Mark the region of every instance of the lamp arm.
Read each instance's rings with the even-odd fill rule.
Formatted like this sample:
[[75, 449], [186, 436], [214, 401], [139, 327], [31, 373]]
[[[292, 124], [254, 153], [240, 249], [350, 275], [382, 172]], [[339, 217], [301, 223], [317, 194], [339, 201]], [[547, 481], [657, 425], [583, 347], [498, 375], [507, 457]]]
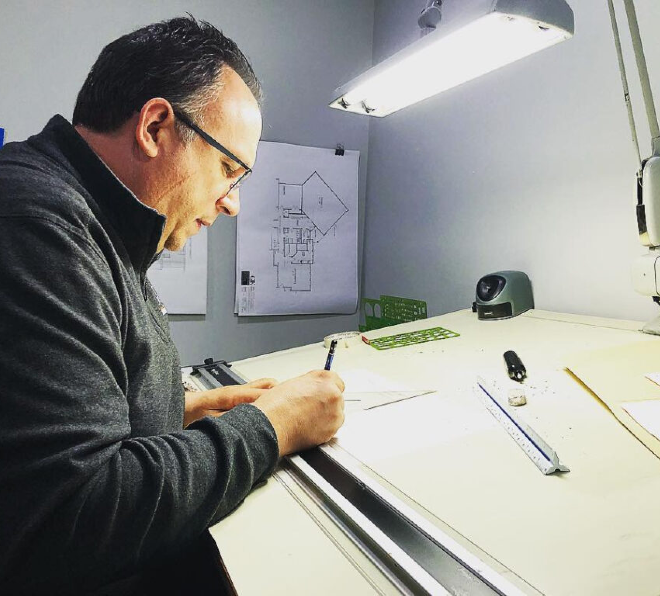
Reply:
[[615, 9], [613, 4], [613, 0], [608, 0], [608, 4], [615, 45], [624, 96], [633, 143], [636, 153], [639, 166], [639, 172], [641, 173], [643, 167], [634, 115], [631, 102], [628, 82], [625, 64], [622, 51], [619, 31], [615, 13]]
[[628, 20], [630, 33], [641, 84], [653, 146], [653, 155], [660, 155], [660, 131], [653, 98], [646, 61], [643, 49], [635, 7], [632, 0], [623, 0]]
[[[629, 28], [645, 105], [648, 122], [652, 138], [652, 156], [644, 161], [641, 160], [638, 141], [630, 98], [626, 73], [613, 1], [608, 0], [609, 9], [626, 105], [635, 148], [640, 166], [637, 176], [637, 197], [636, 214], [639, 238], [642, 244], [648, 247], [648, 252], [634, 261], [632, 271], [632, 279], [635, 290], [641, 294], [651, 296], [656, 303], [660, 304], [660, 132], [635, 9], [632, 0], [623, 0], [626, 10]], [[643, 327], [642, 332], [660, 335], [660, 316]]]

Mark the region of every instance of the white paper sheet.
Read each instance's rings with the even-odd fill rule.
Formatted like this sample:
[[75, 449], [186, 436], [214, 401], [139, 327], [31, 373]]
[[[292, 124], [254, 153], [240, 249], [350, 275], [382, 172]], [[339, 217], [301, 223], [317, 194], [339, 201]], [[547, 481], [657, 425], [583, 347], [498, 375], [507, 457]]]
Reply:
[[660, 385], [660, 373], [656, 372], [652, 373], [648, 373], [644, 376], [647, 378], [658, 385]]
[[340, 375], [345, 385], [345, 394], [355, 393], [376, 392], [401, 391], [412, 391], [420, 388], [414, 387], [388, 379], [367, 369], [349, 369], [347, 370], [341, 370]]
[[413, 391], [380, 391], [364, 392], [344, 393], [345, 406], [344, 411], [346, 416], [358, 412], [366, 410], [370, 410], [400, 402], [432, 393], [434, 390], [415, 390]]
[[416, 387], [394, 381], [365, 369], [351, 369], [341, 371], [341, 377], [345, 384], [344, 398], [345, 402], [345, 412], [346, 416], [365, 410], [370, 410], [431, 393], [436, 390]]
[[238, 217], [237, 237], [236, 294], [235, 311], [241, 316], [325, 313], [354, 313], [357, 307], [357, 240], [358, 174], [359, 151], [345, 151], [343, 156], [335, 155], [335, 150], [306, 147], [261, 141], [254, 173], [241, 189], [241, 211]]
[[660, 400], [647, 400], [638, 402], [630, 402], [622, 403], [621, 407], [636, 420], [636, 422], [660, 440]]
[[207, 282], [207, 261], [208, 257], [207, 240], [207, 228], [202, 228], [199, 233], [189, 239], [184, 248], [180, 251], [172, 252], [165, 250], [158, 261], [152, 265], [148, 272], [148, 277], [166, 308], [169, 314], [206, 314]]

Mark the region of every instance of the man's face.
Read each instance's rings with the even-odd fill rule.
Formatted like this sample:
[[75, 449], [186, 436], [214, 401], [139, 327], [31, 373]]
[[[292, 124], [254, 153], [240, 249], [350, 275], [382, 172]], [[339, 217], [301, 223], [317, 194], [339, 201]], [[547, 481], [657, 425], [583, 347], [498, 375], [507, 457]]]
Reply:
[[[182, 146], [173, 156], [161, 179], [162, 185], [150, 205], [168, 217], [158, 249], [180, 250], [189, 238], [200, 231], [203, 226], [210, 226], [219, 215], [237, 216], [240, 208], [239, 189], [235, 188], [228, 192], [232, 184], [245, 173], [245, 168], [210, 145], [196, 133], [191, 143]], [[251, 168], [255, 162], [258, 143], [261, 134], [262, 122], [259, 107], [248, 87], [233, 70], [227, 69], [223, 74], [224, 85], [219, 99], [208, 106], [205, 113], [203, 130]]]

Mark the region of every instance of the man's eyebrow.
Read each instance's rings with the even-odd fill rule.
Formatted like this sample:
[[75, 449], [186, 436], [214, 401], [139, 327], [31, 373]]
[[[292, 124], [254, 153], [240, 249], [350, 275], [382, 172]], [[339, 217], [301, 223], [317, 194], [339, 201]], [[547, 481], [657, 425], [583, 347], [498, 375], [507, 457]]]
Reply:
[[247, 168], [231, 159], [232, 158], [228, 158], [228, 162], [231, 166], [232, 172], [243, 171], [247, 171], [247, 169], [251, 169], [252, 168]]
[[244, 167], [236, 161], [227, 155], [221, 154], [220, 159], [225, 165], [230, 165], [232, 170], [234, 171], [242, 169], [244, 169]]

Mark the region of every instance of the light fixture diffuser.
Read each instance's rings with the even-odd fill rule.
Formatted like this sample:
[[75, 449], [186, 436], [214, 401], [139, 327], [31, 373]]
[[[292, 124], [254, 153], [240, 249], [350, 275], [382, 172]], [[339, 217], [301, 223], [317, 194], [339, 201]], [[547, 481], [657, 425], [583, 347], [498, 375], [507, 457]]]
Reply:
[[381, 117], [548, 47], [572, 37], [574, 28], [573, 12], [564, 0], [481, 0], [473, 5], [471, 11], [456, 18], [453, 23], [441, 23], [438, 28], [336, 90], [330, 107], [351, 112]]

